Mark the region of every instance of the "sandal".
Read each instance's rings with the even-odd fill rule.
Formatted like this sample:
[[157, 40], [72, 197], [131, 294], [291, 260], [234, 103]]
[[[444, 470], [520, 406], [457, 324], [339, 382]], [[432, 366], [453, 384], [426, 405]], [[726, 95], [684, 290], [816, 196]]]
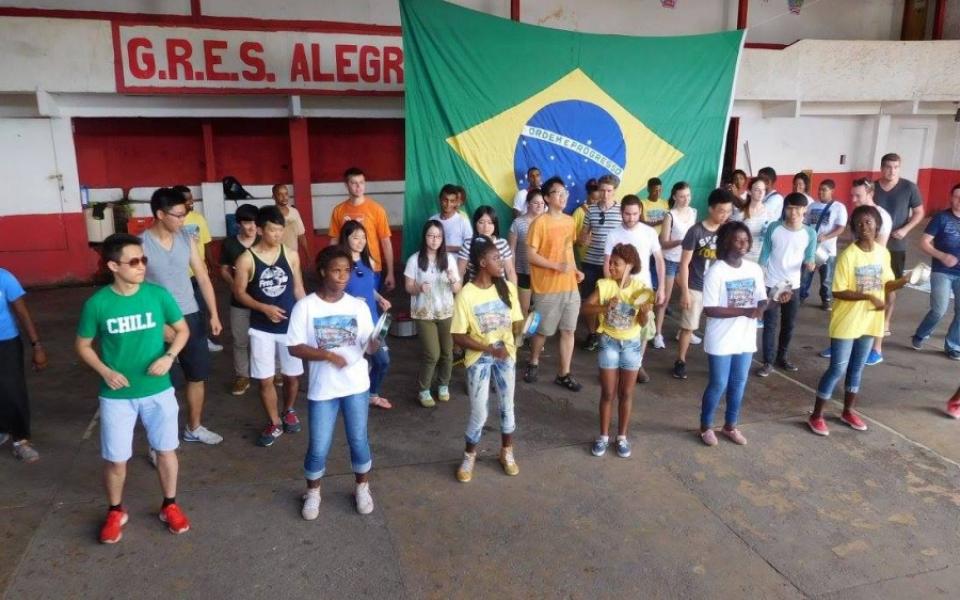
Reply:
[[371, 395], [369, 400], [370, 406], [375, 406], [382, 409], [392, 409], [393, 405], [385, 398], [381, 396], [375, 395]]
[[528, 363], [523, 378], [526, 383], [533, 383], [537, 382], [538, 378], [538, 364]]
[[571, 391], [578, 392], [582, 389], [582, 385], [578, 382], [568, 373], [568, 374], [562, 376], [558, 375], [554, 381], [554, 383], [561, 386], [566, 388]]

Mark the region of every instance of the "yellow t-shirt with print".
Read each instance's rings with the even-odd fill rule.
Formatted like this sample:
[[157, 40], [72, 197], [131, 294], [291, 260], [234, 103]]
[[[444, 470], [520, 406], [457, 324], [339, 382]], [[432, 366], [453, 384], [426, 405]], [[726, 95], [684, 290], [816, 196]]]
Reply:
[[[653, 291], [636, 278], [631, 278], [629, 283], [625, 287], [620, 288], [619, 282], [609, 278], [605, 278], [597, 281], [597, 291], [600, 305], [604, 306], [604, 310], [599, 314], [599, 323], [598, 332], [620, 341], [632, 340], [640, 336], [643, 329], [637, 320], [639, 304], [653, 304], [654, 296]], [[619, 299], [617, 305], [611, 309], [606, 306], [614, 296]], [[648, 317], [648, 324], [652, 321]]]
[[[884, 298], [884, 284], [894, 279], [888, 250], [875, 242], [872, 252], [866, 252], [854, 243], [847, 247], [838, 258], [832, 288], [833, 292], [852, 291], [869, 294], [878, 298]], [[839, 339], [856, 339], [865, 335], [877, 337], [884, 335], [884, 310], [876, 310], [870, 301], [847, 301], [836, 297], [829, 325], [829, 337]]]
[[664, 218], [669, 211], [669, 205], [667, 200], [661, 199], [653, 202], [649, 199], [645, 199], [641, 201], [643, 213], [643, 222], [648, 225], [653, 226], [658, 235], [661, 233], [662, 225]]
[[[183, 228], [195, 241], [196, 245], [201, 261], [206, 261], [205, 250], [205, 246], [212, 241], [212, 239], [207, 222], [204, 216], [195, 210], [191, 210], [184, 218]], [[192, 278], [194, 274], [192, 269], [188, 267], [189, 274]]]
[[[523, 319], [516, 287], [512, 282], [506, 282], [509, 291], [510, 307], [506, 305], [500, 297], [495, 286], [483, 289], [471, 282], [464, 286], [456, 297], [451, 333], [456, 334], [467, 334], [473, 339], [483, 344], [488, 345], [500, 342], [504, 345], [511, 359], [516, 361], [516, 346], [513, 330], [513, 323]], [[483, 353], [476, 350], [466, 349], [464, 363], [467, 368], [477, 361]]]

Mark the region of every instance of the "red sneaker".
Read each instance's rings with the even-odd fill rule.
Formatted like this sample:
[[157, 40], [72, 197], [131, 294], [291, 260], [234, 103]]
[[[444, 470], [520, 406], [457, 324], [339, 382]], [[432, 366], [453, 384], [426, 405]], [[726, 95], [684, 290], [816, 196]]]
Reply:
[[176, 504], [171, 504], [166, 507], [162, 508], [158, 516], [161, 521], [167, 524], [170, 532], [174, 534], [180, 534], [189, 531], [190, 527], [190, 522], [180, 509]]
[[840, 420], [852, 428], [859, 431], [867, 431], [867, 426], [857, 414], [852, 412], [845, 412], [841, 414]]
[[825, 419], [822, 417], [815, 417], [811, 416], [808, 421], [808, 425], [813, 433], [822, 436], [829, 436], [829, 431]]
[[128, 521], [128, 515], [126, 511], [122, 509], [120, 510], [110, 510], [102, 527], [100, 532], [99, 541], [105, 544], [113, 544], [119, 542], [122, 537], [122, 528]]
[[960, 419], [960, 401], [954, 402], [952, 401], [947, 403], [946, 408], [946, 413], [950, 416], [955, 419]]

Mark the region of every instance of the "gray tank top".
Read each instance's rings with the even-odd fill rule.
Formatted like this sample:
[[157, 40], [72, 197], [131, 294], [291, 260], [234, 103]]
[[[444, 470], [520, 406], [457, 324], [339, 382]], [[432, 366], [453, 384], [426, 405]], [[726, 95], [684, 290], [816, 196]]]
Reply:
[[142, 235], [144, 255], [148, 258], [148, 265], [145, 279], [164, 288], [173, 296], [181, 311], [185, 315], [197, 312], [199, 308], [195, 298], [189, 274], [190, 245], [193, 239], [183, 229], [173, 236], [173, 245], [169, 251], [160, 245], [149, 229]]

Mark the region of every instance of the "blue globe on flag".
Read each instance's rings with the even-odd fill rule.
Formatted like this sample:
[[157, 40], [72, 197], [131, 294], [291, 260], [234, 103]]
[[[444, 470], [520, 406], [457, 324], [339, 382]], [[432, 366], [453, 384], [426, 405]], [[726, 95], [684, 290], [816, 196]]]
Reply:
[[578, 100], [567, 100], [546, 105], [536, 112], [523, 127], [515, 148], [514, 170], [519, 190], [528, 186], [526, 174], [528, 169], [535, 166], [540, 169], [543, 181], [555, 176], [563, 178], [569, 192], [565, 213], [570, 213], [587, 199], [585, 185], [589, 179], [612, 173], [621, 180], [626, 164], [626, 146], [620, 126], [610, 114], [595, 104]]

